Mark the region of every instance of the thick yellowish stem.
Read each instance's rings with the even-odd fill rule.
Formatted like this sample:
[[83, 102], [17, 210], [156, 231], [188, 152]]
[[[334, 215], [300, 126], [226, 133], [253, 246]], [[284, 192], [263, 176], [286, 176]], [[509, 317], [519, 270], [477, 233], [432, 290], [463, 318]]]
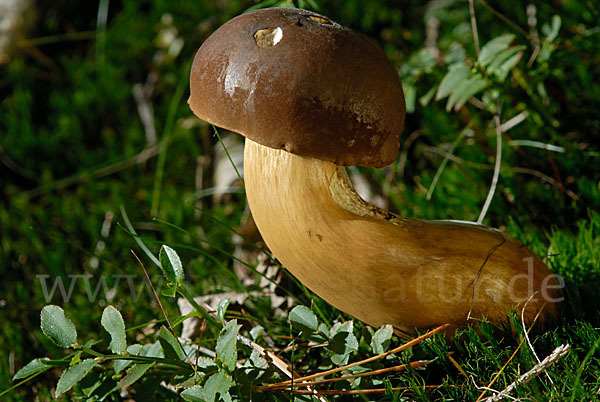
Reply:
[[278, 260], [295, 276], [310, 289], [339, 309], [373, 326], [392, 324], [399, 333], [409, 336], [417, 329], [425, 329], [449, 322], [454, 328], [466, 324], [469, 318], [485, 317], [494, 321], [502, 320], [509, 309], [519, 310], [526, 304], [525, 316], [529, 321], [547, 301], [542, 318], [555, 313], [557, 299], [560, 295], [554, 278], [541, 260], [520, 243], [495, 230], [473, 224], [400, 218], [367, 203], [356, 194], [343, 169], [330, 162], [295, 155], [246, 140], [244, 171], [247, 197], [256, 224], [266, 243]]

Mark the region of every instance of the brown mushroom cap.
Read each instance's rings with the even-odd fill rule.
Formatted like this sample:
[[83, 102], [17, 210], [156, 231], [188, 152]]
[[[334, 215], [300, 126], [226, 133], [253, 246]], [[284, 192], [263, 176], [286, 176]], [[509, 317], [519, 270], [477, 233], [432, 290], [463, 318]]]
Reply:
[[239, 133], [260, 144], [273, 148], [282, 148], [292, 153], [331, 161], [339, 165], [356, 165], [378, 167], [391, 163], [397, 157], [398, 139], [403, 127], [405, 112], [404, 96], [397, 72], [387, 57], [372, 40], [317, 14], [303, 10], [284, 8], [272, 8], [251, 12], [234, 18], [215, 31], [204, 43], [197, 53], [192, 67], [190, 107], [197, 116], [217, 126]]

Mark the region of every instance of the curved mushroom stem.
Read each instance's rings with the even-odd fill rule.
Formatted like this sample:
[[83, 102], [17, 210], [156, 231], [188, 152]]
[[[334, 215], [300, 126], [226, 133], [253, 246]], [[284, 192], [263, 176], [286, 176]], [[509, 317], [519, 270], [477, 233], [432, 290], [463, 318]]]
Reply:
[[493, 321], [503, 320], [508, 309], [516, 309], [519, 313], [526, 304], [525, 317], [530, 322], [545, 303], [543, 317], [555, 314], [559, 293], [555, 278], [541, 260], [520, 243], [496, 230], [474, 224], [401, 218], [367, 203], [355, 192], [343, 168], [322, 160], [294, 155], [285, 151], [269, 148], [246, 139], [244, 162], [246, 192], [254, 220], [267, 245], [283, 265], [306, 286], [339, 309], [373, 326], [392, 324], [399, 333], [409, 336], [416, 331], [449, 322], [454, 328], [464, 325], [471, 319], [486, 317]]

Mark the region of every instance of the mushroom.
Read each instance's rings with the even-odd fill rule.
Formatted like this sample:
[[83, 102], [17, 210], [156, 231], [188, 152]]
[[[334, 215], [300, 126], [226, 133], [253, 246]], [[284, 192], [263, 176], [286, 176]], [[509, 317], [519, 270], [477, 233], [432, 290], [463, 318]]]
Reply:
[[251, 12], [234, 18], [215, 31], [203, 44], [197, 53], [191, 71], [190, 109], [201, 119], [245, 136], [244, 175], [247, 198], [254, 220], [267, 245], [277, 259], [307, 287], [337, 308], [373, 326], [392, 324], [398, 333], [407, 337], [419, 330], [447, 323], [456, 328], [483, 317], [500, 322], [509, 310], [524, 308], [525, 318], [529, 323], [543, 306], [542, 320], [555, 314], [560, 295], [558, 282], [541, 260], [520, 243], [499, 231], [480, 225], [450, 221], [426, 221], [396, 216], [364, 201], [354, 190], [343, 166], [381, 167], [393, 162], [397, 156], [399, 136], [404, 123], [405, 107], [402, 87], [395, 68], [373, 41], [320, 15], [308, 11], [284, 8], [273, 8]]

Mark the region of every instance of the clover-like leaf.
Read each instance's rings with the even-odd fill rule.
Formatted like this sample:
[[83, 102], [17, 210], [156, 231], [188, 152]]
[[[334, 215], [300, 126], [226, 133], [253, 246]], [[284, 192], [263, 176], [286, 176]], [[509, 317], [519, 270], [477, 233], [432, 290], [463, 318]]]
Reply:
[[41, 328], [44, 334], [50, 338], [58, 347], [67, 348], [76, 343], [77, 337], [77, 332], [75, 326], [72, 321], [65, 316], [64, 311], [61, 307], [54, 305], [46, 305], [41, 312]]
[[310, 333], [315, 331], [318, 327], [318, 321], [316, 316], [309, 308], [305, 306], [299, 305], [294, 308], [289, 314], [289, 319], [293, 327], [304, 332]]
[[384, 353], [388, 349], [393, 333], [393, 326], [388, 324], [381, 327], [376, 331], [371, 340], [371, 346], [373, 353], [378, 354]]
[[340, 324], [335, 324], [331, 329], [331, 330], [328, 348], [333, 353], [331, 359], [334, 364], [340, 365], [347, 364], [350, 354], [358, 349], [358, 341], [356, 337], [353, 333], [353, 321], [347, 321]]
[[253, 340], [256, 340], [264, 331], [264, 327], [261, 326], [261, 325], [257, 325], [253, 327], [252, 328], [249, 332]]

